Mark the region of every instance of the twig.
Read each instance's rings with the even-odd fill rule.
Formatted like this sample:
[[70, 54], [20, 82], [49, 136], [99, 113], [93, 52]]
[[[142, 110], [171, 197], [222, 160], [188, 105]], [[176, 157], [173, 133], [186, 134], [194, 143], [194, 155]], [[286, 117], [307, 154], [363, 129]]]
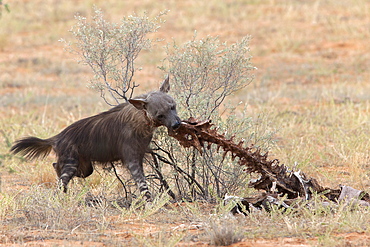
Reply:
[[119, 180], [123, 187], [125, 192], [125, 199], [128, 199], [128, 192], [124, 183], [121, 179], [119, 175], [118, 174], [113, 162], [111, 162], [111, 165], [116, 176], [118, 180]]
[[159, 155], [152, 152], [151, 151], [151, 156], [152, 156], [155, 167], [154, 167], [159, 179], [161, 183], [167, 191], [168, 195], [172, 197], [172, 199], [176, 200], [176, 196], [170, 188], [167, 182], [164, 178], [164, 177], [159, 168], [159, 164], [157, 159], [156, 156], [157, 155]]

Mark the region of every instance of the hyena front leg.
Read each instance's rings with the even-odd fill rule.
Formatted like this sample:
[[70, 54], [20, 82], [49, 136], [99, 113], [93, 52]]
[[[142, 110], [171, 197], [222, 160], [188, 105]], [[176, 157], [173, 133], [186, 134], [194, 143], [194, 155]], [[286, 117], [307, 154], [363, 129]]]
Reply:
[[133, 160], [126, 163], [129, 170], [132, 176], [135, 181], [140, 192], [146, 199], [147, 201], [151, 201], [152, 199], [151, 193], [149, 191], [144, 174], [142, 161], [138, 160]]
[[70, 180], [76, 175], [78, 168], [79, 164], [77, 159], [73, 158], [68, 158], [64, 159], [59, 159], [58, 162], [53, 164], [55, 170], [59, 178], [59, 183], [64, 192], [67, 192], [67, 186]]

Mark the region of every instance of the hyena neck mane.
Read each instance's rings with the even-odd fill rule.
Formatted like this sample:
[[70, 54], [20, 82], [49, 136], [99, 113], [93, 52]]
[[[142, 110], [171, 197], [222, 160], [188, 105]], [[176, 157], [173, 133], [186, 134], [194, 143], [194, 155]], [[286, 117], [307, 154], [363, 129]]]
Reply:
[[147, 112], [143, 110], [139, 110], [129, 103], [123, 103], [107, 111], [112, 113], [116, 112], [117, 116], [116, 115], [117, 119], [118, 120], [122, 123], [126, 124], [130, 124], [133, 131], [138, 135], [148, 137], [148, 136], [152, 136], [157, 126], [155, 124], [153, 119], [149, 116], [148, 116]]

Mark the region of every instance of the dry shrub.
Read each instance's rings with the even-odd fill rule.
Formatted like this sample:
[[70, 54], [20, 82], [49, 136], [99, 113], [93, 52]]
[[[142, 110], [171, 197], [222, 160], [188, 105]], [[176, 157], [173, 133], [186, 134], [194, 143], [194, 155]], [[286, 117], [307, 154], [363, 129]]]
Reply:
[[104, 17], [103, 12], [99, 9], [95, 9], [95, 15], [92, 22], [88, 22], [84, 16], [76, 16], [77, 23], [70, 31], [77, 40], [73, 42], [66, 43], [69, 50], [79, 56], [80, 62], [89, 66], [94, 73], [94, 77], [90, 80], [92, 88], [97, 90], [108, 105], [116, 105], [133, 97], [134, 89], [139, 86], [134, 82], [134, 74], [138, 69], [135, 63], [138, 56], [142, 50], [149, 49], [154, 40], [146, 37], [148, 34], [156, 32], [161, 22], [160, 18], [164, 13], [152, 18], [145, 15], [141, 16], [130, 16], [122, 18], [120, 23], [114, 23], [107, 21]]
[[243, 239], [243, 228], [239, 227], [240, 223], [232, 216], [230, 217], [224, 216], [226, 217], [218, 218], [212, 217], [207, 223], [205, 229], [208, 236], [212, 245], [221, 246], [227, 246], [239, 242]]
[[[227, 97], [247, 86], [254, 79], [250, 72], [255, 68], [250, 64], [249, 43], [249, 37], [245, 37], [238, 42], [228, 45], [222, 42], [216, 37], [209, 37], [201, 39], [194, 39], [180, 46], [175, 43], [167, 46], [167, 57], [162, 69], [171, 75], [172, 81], [173, 94], [179, 106], [179, 114], [182, 118], [195, 117], [199, 119], [212, 119], [213, 124], [218, 127], [220, 132], [228, 133], [236, 138], [244, 140], [247, 145], [252, 144], [267, 151], [272, 141], [271, 132], [267, 130], [267, 125], [263, 122], [256, 121], [247, 116], [246, 109], [236, 104], [224, 104]], [[171, 196], [175, 199], [198, 200], [214, 201], [228, 193], [240, 193], [242, 188], [246, 188], [247, 175], [237, 163], [237, 161], [228, 156], [224, 157], [224, 152], [216, 147], [204, 148], [201, 153], [194, 149], [185, 149], [179, 146], [176, 140], [169, 139], [164, 131], [157, 134], [153, 144], [152, 160], [148, 160], [153, 170], [159, 186], [153, 183], [157, 190], [165, 189], [171, 192]]]
[[106, 221], [102, 220], [105, 216], [103, 203], [96, 207], [90, 207], [85, 203], [86, 191], [64, 193], [59, 190], [48, 189], [41, 186], [36, 186], [31, 188], [31, 190], [20, 196], [17, 213], [24, 216], [14, 218], [21, 222], [24, 226], [40, 228], [40, 229], [61, 230], [71, 231], [78, 228], [89, 230], [107, 228]]

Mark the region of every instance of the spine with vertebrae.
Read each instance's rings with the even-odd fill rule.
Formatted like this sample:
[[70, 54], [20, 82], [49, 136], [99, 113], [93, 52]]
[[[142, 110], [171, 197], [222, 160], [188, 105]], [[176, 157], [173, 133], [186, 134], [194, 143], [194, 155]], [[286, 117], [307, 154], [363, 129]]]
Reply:
[[270, 192], [274, 191], [280, 194], [285, 195], [290, 199], [302, 197], [307, 200], [311, 198], [312, 193], [322, 193], [331, 200], [337, 200], [340, 190], [334, 190], [320, 186], [318, 182], [313, 178], [307, 179], [306, 175], [301, 171], [290, 170], [286, 165], [282, 164], [276, 159], [268, 160], [268, 153], [262, 154], [261, 150], [253, 146], [246, 147], [243, 141], [235, 143], [233, 137], [228, 139], [225, 135], [217, 133], [217, 128], [214, 128], [210, 120], [200, 121], [190, 117], [187, 121], [183, 121], [179, 129], [169, 135], [177, 139], [182, 146], [187, 147], [195, 147], [201, 154], [205, 148], [210, 149], [212, 144], [217, 146], [217, 150], [223, 148], [223, 157], [230, 153], [232, 160], [238, 157], [238, 163], [246, 168], [246, 172], [251, 173], [256, 173], [260, 175], [259, 179], [252, 180], [248, 185], [256, 189], [261, 189]]

